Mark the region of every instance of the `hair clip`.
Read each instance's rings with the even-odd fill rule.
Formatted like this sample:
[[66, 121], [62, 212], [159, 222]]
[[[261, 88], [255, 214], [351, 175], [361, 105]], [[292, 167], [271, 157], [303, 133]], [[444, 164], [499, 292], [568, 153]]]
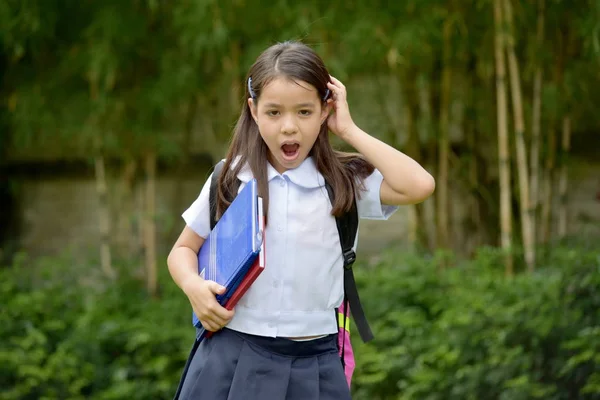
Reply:
[[248, 79], [248, 90], [250, 95], [252, 99], [256, 99], [256, 96], [252, 88], [252, 79], [250, 76]]
[[323, 101], [326, 101], [328, 99], [330, 92], [330, 90], [328, 89], [326, 89], [326, 92], [323, 98]]

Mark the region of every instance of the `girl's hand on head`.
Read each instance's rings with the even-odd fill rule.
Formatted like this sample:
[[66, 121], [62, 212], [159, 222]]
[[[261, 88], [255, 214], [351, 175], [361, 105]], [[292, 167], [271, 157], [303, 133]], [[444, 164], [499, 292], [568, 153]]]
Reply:
[[329, 116], [327, 120], [328, 126], [331, 131], [338, 136], [343, 139], [355, 126], [350, 114], [349, 107], [347, 101], [347, 95], [345, 86], [338, 80], [330, 75], [331, 81], [326, 84], [332, 94], [327, 103], [332, 105], [333, 112]]
[[198, 276], [187, 282], [184, 288], [184, 292], [187, 296], [197, 317], [207, 331], [215, 332], [224, 327], [232, 318], [234, 314], [234, 310], [228, 310], [219, 304], [216, 299], [216, 295], [224, 292], [225, 288], [213, 281], [205, 280]]

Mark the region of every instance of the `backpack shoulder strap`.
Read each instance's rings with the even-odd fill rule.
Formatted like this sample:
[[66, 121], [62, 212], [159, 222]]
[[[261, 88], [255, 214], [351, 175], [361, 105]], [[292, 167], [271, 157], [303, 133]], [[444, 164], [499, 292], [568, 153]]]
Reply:
[[218, 178], [223, 167], [224, 161], [221, 161], [215, 165], [213, 171], [211, 178], [209, 196], [210, 221], [210, 230], [214, 229], [216, 222], [216, 193], [218, 182]]
[[[367, 320], [360, 300], [353, 272], [352, 266], [356, 258], [356, 254], [353, 249], [358, 228], [359, 221], [356, 200], [355, 200], [350, 211], [335, 219], [340, 239], [344, 261], [344, 309], [347, 310], [349, 305], [351, 313], [354, 318], [359, 333], [363, 342], [368, 342], [374, 337]], [[326, 181], [326, 188], [331, 202], [333, 205], [335, 195], [331, 186]]]
[[[221, 161], [215, 165], [213, 171], [211, 178], [209, 194], [210, 225], [210, 229], [213, 230], [217, 222], [216, 216], [217, 204], [216, 205], [218, 179], [224, 165], [224, 161]], [[237, 193], [240, 183], [242, 182], [238, 179], [236, 183], [233, 188], [233, 193]], [[227, 201], [232, 202], [236, 195], [232, 195]]]

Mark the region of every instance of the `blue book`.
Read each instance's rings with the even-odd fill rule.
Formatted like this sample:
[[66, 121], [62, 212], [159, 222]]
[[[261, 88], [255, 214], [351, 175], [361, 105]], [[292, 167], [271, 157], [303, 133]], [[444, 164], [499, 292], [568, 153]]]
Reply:
[[[260, 253], [263, 233], [258, 220], [263, 218], [262, 205], [262, 199], [258, 195], [257, 180], [253, 179], [245, 185], [219, 220], [201, 247], [198, 256], [198, 272], [204, 279], [214, 281], [226, 288], [225, 293], [216, 296], [217, 301], [223, 306], [230, 298]], [[198, 337], [205, 336], [204, 329], [194, 312], [193, 317], [193, 325], [199, 330]]]

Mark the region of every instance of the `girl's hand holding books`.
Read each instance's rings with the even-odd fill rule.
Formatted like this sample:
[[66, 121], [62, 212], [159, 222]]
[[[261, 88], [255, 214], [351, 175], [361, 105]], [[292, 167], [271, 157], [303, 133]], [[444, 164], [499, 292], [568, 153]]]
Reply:
[[192, 306], [193, 310], [205, 329], [212, 332], [216, 332], [226, 325], [233, 317], [235, 311], [226, 309], [219, 304], [216, 299], [216, 295], [224, 293], [225, 288], [213, 281], [206, 280], [198, 276], [190, 280], [185, 286], [184, 291], [188, 298]]

